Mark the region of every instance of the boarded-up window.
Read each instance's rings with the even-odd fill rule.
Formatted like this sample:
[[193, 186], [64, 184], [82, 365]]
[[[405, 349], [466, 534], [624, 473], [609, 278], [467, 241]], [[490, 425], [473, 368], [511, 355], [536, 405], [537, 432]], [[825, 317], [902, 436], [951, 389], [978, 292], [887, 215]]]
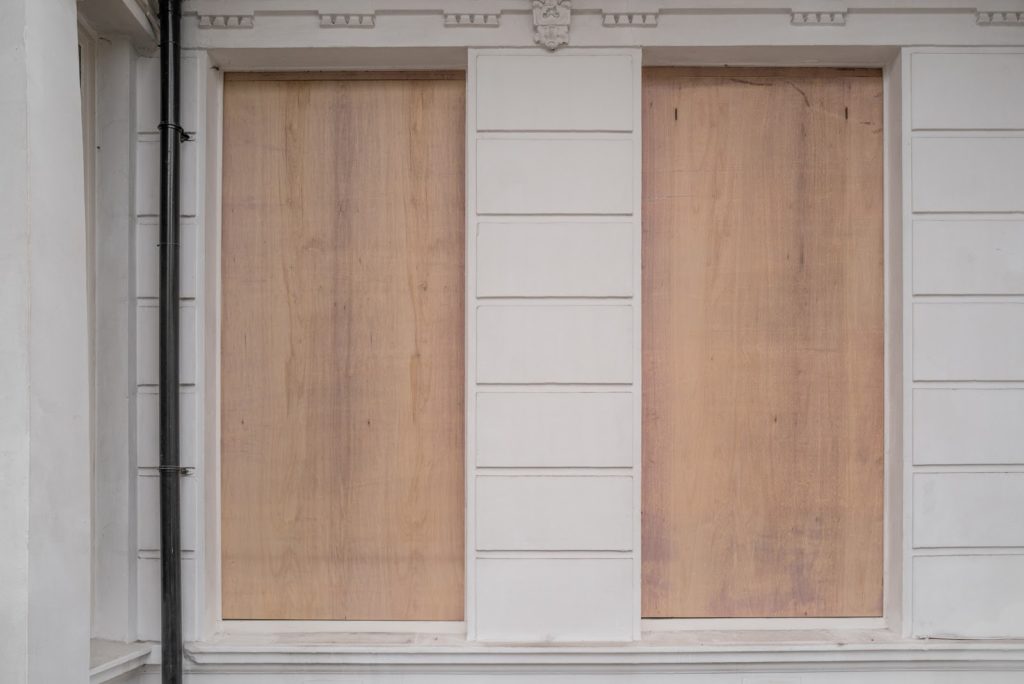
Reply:
[[338, 76], [228, 77], [224, 94], [221, 381], [222, 576], [223, 614], [226, 619], [459, 620], [463, 619], [464, 532], [463, 399], [464, 259], [464, 81], [442, 73], [434, 77]]
[[821, 70], [654, 69], [646, 71], [643, 93], [643, 616], [648, 617], [736, 617], [875, 616], [881, 615], [883, 554], [883, 216], [882, 80], [879, 71]]

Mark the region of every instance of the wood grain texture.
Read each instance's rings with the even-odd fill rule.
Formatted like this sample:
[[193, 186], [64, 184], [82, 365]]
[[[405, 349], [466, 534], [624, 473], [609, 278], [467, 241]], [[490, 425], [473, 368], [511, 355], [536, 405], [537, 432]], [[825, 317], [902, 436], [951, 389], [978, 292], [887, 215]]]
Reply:
[[882, 81], [880, 73], [809, 70], [736, 71], [653, 69], [645, 72], [643, 92], [643, 616], [648, 617], [799, 617], [880, 616], [883, 569], [883, 226]]
[[456, 80], [229, 80], [225, 83], [222, 275], [222, 611], [225, 619], [462, 620], [463, 614], [464, 552], [464, 83]]

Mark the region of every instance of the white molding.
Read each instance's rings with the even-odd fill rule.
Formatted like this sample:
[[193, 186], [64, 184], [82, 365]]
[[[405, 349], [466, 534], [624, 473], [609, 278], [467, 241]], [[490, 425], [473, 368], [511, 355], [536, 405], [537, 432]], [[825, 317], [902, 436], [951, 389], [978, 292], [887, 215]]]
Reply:
[[657, 26], [658, 22], [658, 12], [604, 12], [602, 16], [602, 22], [604, 26], [612, 28], [653, 28]]
[[1024, 10], [1018, 11], [989, 11], [979, 10], [976, 14], [976, 20], [977, 24], [985, 26], [1019, 26], [1024, 27]]
[[254, 15], [250, 13], [248, 14], [198, 14], [198, 25], [200, 29], [215, 29], [254, 28]]
[[426, 644], [418, 640], [399, 643], [382, 640], [338, 638], [332, 642], [306, 645], [287, 644], [266, 640], [186, 644], [186, 657], [205, 671], [251, 671], [328, 672], [365, 671], [372, 666], [378, 673], [413, 667], [417, 673], [475, 671], [485, 667], [487, 672], [521, 671], [525, 667], [542, 668], [546, 671], [620, 673], [752, 672], [783, 664], [787, 671], [820, 672], [841, 670], [900, 669], [955, 669], [1024, 671], [1024, 649], [1019, 643], [992, 641], [937, 641], [897, 639], [889, 633], [863, 632], [786, 632], [784, 637], [728, 642], [749, 633], [721, 633], [716, 644], [701, 643], [697, 636], [677, 645], [651, 640], [630, 644], [605, 644], [592, 646], [541, 644], [518, 646], [483, 645], [439, 637]]
[[791, 24], [799, 26], [844, 26], [846, 23], [846, 11], [794, 11], [791, 15]]
[[375, 17], [373, 13], [361, 14], [325, 14], [321, 13], [319, 17], [320, 26], [324, 28], [375, 28]]
[[468, 28], [496, 28], [500, 26], [500, 12], [494, 13], [446, 13], [444, 16], [444, 23], [445, 27]]
[[[183, 44], [190, 47], [263, 49], [267, 48], [324, 49], [440, 47], [521, 48], [547, 42], [554, 48], [569, 42], [576, 47], [734, 47], [865, 46], [884, 47], [925, 45], [948, 46], [1006, 45], [1017, 42], [1012, 27], [1024, 26], [1024, 11], [1011, 0], [1002, 0], [1007, 9], [980, 7], [965, 0], [894, 0], [882, 4], [875, 0], [806, 0], [795, 2], [773, 0], [574, 0], [564, 24], [538, 27], [553, 36], [549, 39], [538, 36], [530, 0], [186, 0], [183, 9]], [[319, 16], [370, 16], [376, 30], [346, 34], [343, 43], [335, 33], [319, 31]], [[200, 31], [200, 20], [205, 28], [236, 26], [257, 28], [253, 31]], [[369, 28], [364, 23], [331, 23], [326, 26]], [[438, 28], [489, 28], [485, 31], [445, 31]], [[539, 10], [554, 5], [555, 0], [537, 0]], [[807, 27], [838, 29], [808, 31]]]

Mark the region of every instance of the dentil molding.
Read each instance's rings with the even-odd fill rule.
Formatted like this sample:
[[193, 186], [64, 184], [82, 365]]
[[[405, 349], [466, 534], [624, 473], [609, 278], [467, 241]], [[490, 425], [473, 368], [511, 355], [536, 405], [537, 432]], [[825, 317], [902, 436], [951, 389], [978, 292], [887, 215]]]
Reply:
[[243, 28], [253, 28], [254, 22], [254, 15], [251, 13], [247, 14], [198, 14], [198, 26], [202, 29], [220, 29]]
[[1024, 27], [1024, 11], [985, 11], [979, 10], [976, 14], [976, 20], [979, 25], [990, 26], [998, 25], [1003, 26], [1011, 25]]
[[647, 27], [652, 28], [657, 26], [658, 22], [658, 12], [604, 12], [602, 22], [605, 27]]
[[484, 27], [497, 28], [500, 24], [500, 13], [446, 13], [444, 17], [444, 25], [447, 27]]
[[846, 24], [847, 11], [793, 11], [791, 14], [791, 24], [799, 26], [842, 26]]
[[375, 18], [373, 14], [320, 14], [320, 26], [326, 28], [373, 28], [375, 25]]
[[[200, 48], [281, 47], [525, 47], [532, 44], [554, 51], [571, 43], [575, 47], [651, 47], [744, 45], [759, 40], [770, 46], [804, 45], [813, 31], [822, 45], [866, 46], [927, 44], [957, 46], [1007, 45], [1006, 30], [1024, 28], [1024, 0], [183, 0], [186, 40]], [[374, 29], [339, 33], [328, 29]], [[245, 32], [209, 29], [257, 29]], [[194, 27], [198, 31], [193, 39], [188, 32]]]

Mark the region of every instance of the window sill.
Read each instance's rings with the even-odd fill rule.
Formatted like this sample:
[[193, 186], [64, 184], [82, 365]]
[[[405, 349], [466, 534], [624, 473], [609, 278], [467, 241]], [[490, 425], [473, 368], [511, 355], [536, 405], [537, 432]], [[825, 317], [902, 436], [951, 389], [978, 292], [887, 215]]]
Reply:
[[288, 667], [297, 671], [324, 671], [414, 669], [422, 671], [503, 670], [529, 666], [568, 671], [626, 668], [632, 673], [648, 671], [699, 672], [762, 670], [767, 666], [787, 665], [786, 670], [839, 670], [870, 667], [934, 670], [938, 665], [954, 669], [1003, 669], [1024, 670], [1024, 641], [929, 640], [905, 639], [889, 632], [871, 630], [829, 631], [795, 631], [652, 633], [633, 643], [483, 644], [448, 635], [322, 634], [233, 635], [187, 645], [187, 656], [200, 669], [237, 668], [253, 669]]
[[123, 675], [139, 669], [146, 663], [153, 649], [153, 644], [139, 642], [127, 643], [97, 639], [91, 639], [90, 644], [90, 684], [99, 684], [113, 680]]

